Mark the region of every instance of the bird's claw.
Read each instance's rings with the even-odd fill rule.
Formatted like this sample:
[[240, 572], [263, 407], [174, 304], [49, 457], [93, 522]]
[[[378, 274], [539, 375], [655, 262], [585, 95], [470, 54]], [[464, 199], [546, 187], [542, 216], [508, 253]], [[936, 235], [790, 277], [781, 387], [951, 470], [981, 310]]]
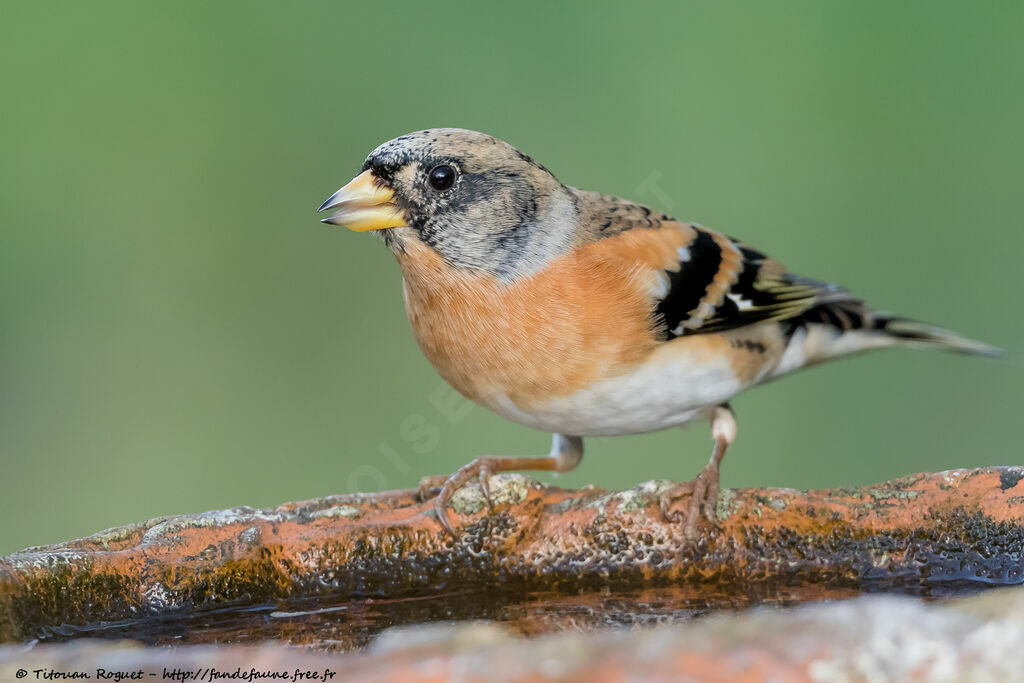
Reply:
[[453, 539], [457, 541], [458, 537], [449, 519], [447, 509], [452, 497], [463, 486], [474, 478], [478, 479], [481, 492], [488, 508], [493, 508], [493, 501], [489, 486], [489, 480], [495, 469], [494, 462], [495, 458], [488, 456], [483, 456], [475, 459], [448, 477], [440, 476], [423, 477], [420, 482], [419, 490], [420, 500], [427, 500], [438, 482], [442, 482], [439, 490], [433, 498], [435, 515], [442, 526]]
[[426, 502], [436, 497], [449, 477], [449, 475], [429, 475], [421, 478], [418, 485], [417, 498], [418, 502]]
[[480, 465], [477, 476], [480, 489], [488, 509], [493, 509], [494, 505], [489, 486], [490, 479], [493, 474], [489, 462], [485, 462]]
[[[700, 530], [712, 531], [718, 528], [716, 510], [719, 487], [717, 478], [705, 469], [694, 480], [676, 485], [659, 495], [659, 505], [664, 519], [671, 523], [683, 523], [683, 534], [692, 540], [700, 536]], [[673, 503], [680, 497], [688, 498], [684, 515], [671, 509]]]

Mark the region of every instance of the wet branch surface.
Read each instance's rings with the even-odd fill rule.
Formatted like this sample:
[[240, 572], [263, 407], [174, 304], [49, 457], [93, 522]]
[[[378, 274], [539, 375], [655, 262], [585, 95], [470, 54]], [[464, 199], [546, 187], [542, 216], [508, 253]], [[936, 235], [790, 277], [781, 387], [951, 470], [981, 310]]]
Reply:
[[0, 559], [0, 641], [64, 640], [79, 636], [128, 637], [152, 643], [289, 641], [329, 650], [358, 649], [385, 626], [451, 619], [496, 619], [522, 634], [679, 622], [710, 611], [767, 603], [783, 605], [862, 592], [891, 591], [937, 596], [1024, 581], [1024, 468], [1004, 467], [915, 475], [873, 486], [805, 492], [783, 489], [723, 489], [717, 510], [720, 530], [692, 542], [660, 513], [658, 497], [672, 482], [649, 482], [625, 491], [558, 489], [519, 475], [499, 475], [491, 480], [495, 508], [488, 512], [476, 487], [463, 488], [453, 500], [452, 520], [461, 523], [458, 543], [443, 532], [428, 503], [419, 502], [414, 491], [342, 495], [262, 509], [242, 508], [150, 520], [59, 545], [34, 548]]

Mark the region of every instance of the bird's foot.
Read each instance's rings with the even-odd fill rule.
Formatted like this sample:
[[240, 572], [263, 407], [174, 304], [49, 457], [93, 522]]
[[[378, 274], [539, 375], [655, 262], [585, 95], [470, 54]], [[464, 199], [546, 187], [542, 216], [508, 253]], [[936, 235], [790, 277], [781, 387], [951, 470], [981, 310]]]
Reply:
[[[662, 493], [659, 498], [662, 515], [667, 522], [683, 524], [683, 533], [687, 538], [696, 539], [703, 533], [709, 533], [718, 529], [716, 510], [719, 488], [718, 468], [707, 467], [699, 473], [694, 480], [676, 485]], [[672, 509], [673, 503], [680, 498], [687, 498], [685, 514]]]
[[421, 501], [433, 499], [435, 515], [440, 523], [453, 539], [459, 540], [447, 515], [447, 509], [451, 499], [457, 491], [474, 478], [478, 479], [481, 492], [489, 509], [493, 507], [489, 486], [489, 480], [493, 473], [502, 469], [500, 459], [492, 456], [481, 456], [462, 467], [450, 476], [438, 475], [425, 477], [420, 480], [418, 494]]
[[[555, 434], [552, 438], [552, 448], [550, 454], [542, 456], [506, 457], [484, 456], [478, 457], [448, 477], [426, 477], [420, 481], [419, 496], [422, 502], [433, 498], [436, 518], [455, 541], [459, 541], [448, 518], [447, 507], [456, 491], [472, 479], [478, 479], [480, 488], [488, 508], [494, 508], [489, 488], [490, 477], [498, 472], [529, 470], [567, 472], [574, 468], [582, 457], [583, 451], [582, 438]], [[433, 490], [439, 486], [436, 495]]]
[[436, 497], [445, 483], [452, 475], [429, 475], [421, 478], [418, 485], [417, 496], [417, 500], [422, 503], [430, 500]]

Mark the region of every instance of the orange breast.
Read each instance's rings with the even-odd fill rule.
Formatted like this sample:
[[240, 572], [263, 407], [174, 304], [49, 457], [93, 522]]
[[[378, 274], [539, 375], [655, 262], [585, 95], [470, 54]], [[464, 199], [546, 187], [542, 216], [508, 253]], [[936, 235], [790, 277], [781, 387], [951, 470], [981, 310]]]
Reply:
[[419, 346], [444, 379], [469, 399], [485, 404], [502, 394], [525, 410], [535, 401], [572, 394], [599, 379], [621, 374], [648, 355], [658, 343], [651, 318], [652, 287], [657, 271], [676, 262], [676, 250], [693, 238], [682, 225], [679, 229], [632, 231], [587, 245], [553, 261], [545, 270], [507, 285], [481, 272], [452, 269], [430, 248], [410, 240], [405, 253], [397, 256], [403, 271], [406, 309]]

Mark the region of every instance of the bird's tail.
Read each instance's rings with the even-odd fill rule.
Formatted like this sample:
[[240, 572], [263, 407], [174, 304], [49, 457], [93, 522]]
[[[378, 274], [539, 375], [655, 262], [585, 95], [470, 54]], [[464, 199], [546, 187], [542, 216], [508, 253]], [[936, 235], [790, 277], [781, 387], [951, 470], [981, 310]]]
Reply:
[[1005, 351], [997, 347], [965, 337], [947, 329], [910, 319], [876, 312], [873, 317], [874, 330], [892, 339], [899, 345], [933, 348], [959, 353], [992, 357], [1005, 357]]
[[931, 348], [967, 354], [1002, 358], [1006, 353], [999, 348], [967, 338], [949, 330], [910, 319], [870, 310], [862, 301], [850, 298], [822, 303], [785, 322], [788, 340], [787, 347], [782, 359], [772, 375], [776, 377], [800, 368], [827, 360], [873, 349], [900, 346]]

